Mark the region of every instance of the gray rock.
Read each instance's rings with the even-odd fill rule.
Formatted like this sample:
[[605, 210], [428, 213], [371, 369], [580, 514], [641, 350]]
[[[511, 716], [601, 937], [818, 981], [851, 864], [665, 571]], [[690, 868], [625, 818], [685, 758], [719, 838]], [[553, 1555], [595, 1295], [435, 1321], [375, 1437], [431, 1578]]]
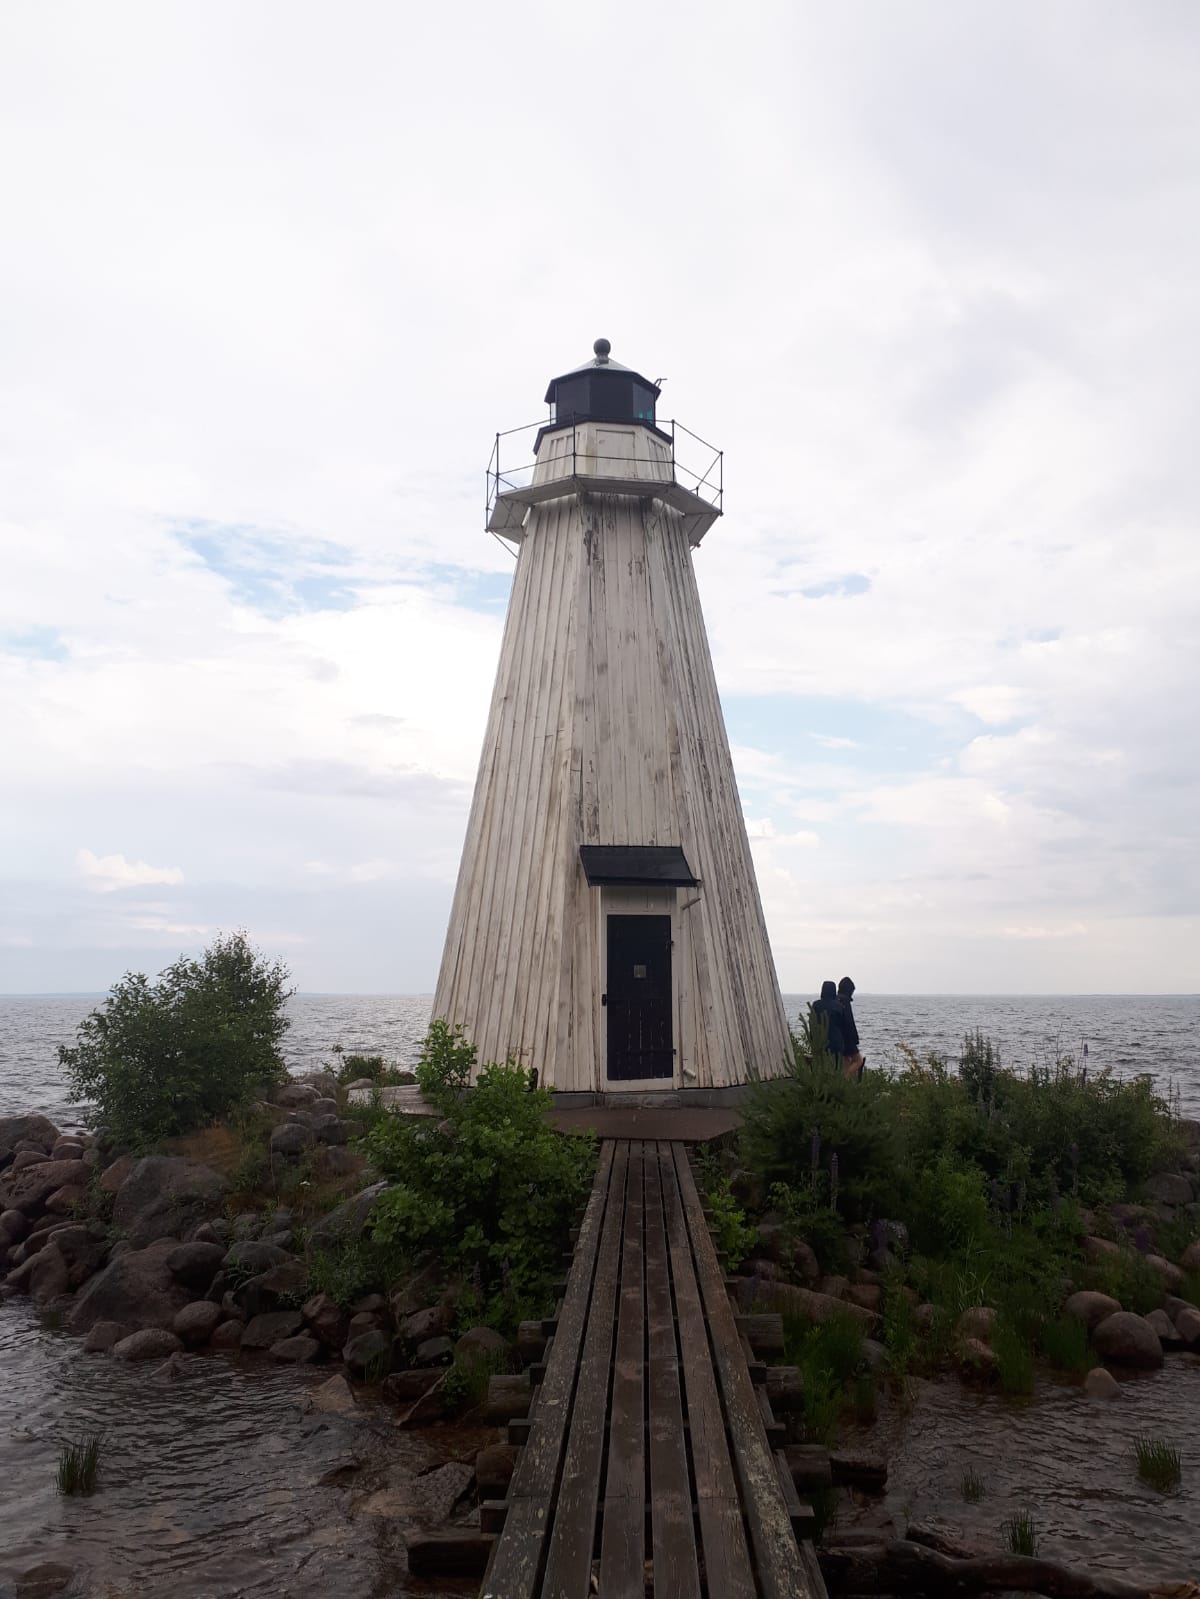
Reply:
[[310, 1085], [297, 1082], [292, 1082], [279, 1090], [274, 1097], [274, 1102], [282, 1107], [291, 1108], [313, 1105], [321, 1096], [318, 1090]]
[[335, 1097], [320, 1097], [309, 1106], [310, 1113], [316, 1117], [331, 1115], [336, 1116], [338, 1112], [338, 1105]]
[[310, 1248], [331, 1249], [362, 1237], [369, 1224], [372, 1211], [378, 1199], [387, 1190], [389, 1183], [382, 1181], [372, 1185], [317, 1221], [310, 1230]]
[[21, 1143], [33, 1143], [48, 1153], [61, 1136], [59, 1130], [44, 1115], [27, 1113], [0, 1117], [0, 1170]]
[[1180, 1257], [1179, 1265], [1185, 1273], [1200, 1273], [1200, 1239], [1188, 1245]]
[[170, 1328], [177, 1313], [193, 1296], [177, 1282], [166, 1263], [177, 1244], [165, 1238], [140, 1249], [115, 1247], [105, 1268], [90, 1279], [82, 1289], [68, 1318], [70, 1331], [84, 1333], [100, 1320], [120, 1321], [136, 1326]]
[[14, 1177], [19, 1173], [33, 1166], [41, 1165], [48, 1161], [50, 1157], [48, 1153], [40, 1148], [21, 1147], [17, 1151], [8, 1170], [10, 1179]]
[[112, 1354], [120, 1360], [137, 1361], [168, 1356], [183, 1349], [182, 1341], [172, 1332], [161, 1328], [145, 1328], [121, 1340], [112, 1347]]
[[175, 1156], [148, 1156], [136, 1161], [117, 1193], [113, 1210], [114, 1224], [124, 1230], [135, 1247], [142, 1247], [164, 1237], [181, 1238], [220, 1206], [225, 1184], [219, 1174], [204, 1165]]
[[189, 1288], [199, 1293], [207, 1293], [224, 1260], [225, 1251], [221, 1244], [196, 1240], [180, 1245], [167, 1257], [167, 1265], [176, 1279]]
[[452, 1321], [452, 1314], [448, 1308], [439, 1304], [421, 1310], [406, 1318], [401, 1328], [402, 1335], [409, 1343], [418, 1344], [446, 1333]]
[[328, 1295], [321, 1293], [311, 1297], [302, 1304], [301, 1311], [305, 1322], [312, 1334], [326, 1347], [340, 1349], [348, 1339], [349, 1318]]
[[14, 1599], [58, 1599], [72, 1587], [76, 1573], [74, 1568], [58, 1562], [43, 1562], [27, 1568], [17, 1576], [13, 1591]]
[[1121, 1310], [1119, 1302], [1110, 1296], [1096, 1291], [1079, 1291], [1069, 1296], [1064, 1305], [1065, 1314], [1083, 1323], [1090, 1334], [1101, 1321]]
[[459, 1337], [454, 1346], [454, 1355], [460, 1359], [500, 1359], [508, 1356], [510, 1352], [509, 1342], [499, 1333], [490, 1327], [475, 1327], [467, 1330]]
[[391, 1365], [393, 1341], [390, 1335], [381, 1330], [374, 1330], [350, 1339], [343, 1348], [342, 1357], [350, 1371], [357, 1376], [386, 1374]]
[[305, 1334], [301, 1333], [286, 1338], [272, 1345], [269, 1351], [271, 1358], [279, 1362], [296, 1364], [309, 1363], [316, 1359], [322, 1348], [317, 1340]]
[[434, 1385], [443, 1379], [444, 1372], [437, 1368], [410, 1368], [390, 1374], [381, 1385], [384, 1399], [396, 1405], [409, 1405], [429, 1392]]
[[242, 1242], [254, 1239], [258, 1236], [262, 1219], [257, 1212], [243, 1212], [234, 1218], [232, 1225], [232, 1236], [235, 1242]]
[[1189, 1178], [1180, 1174], [1159, 1173], [1149, 1179], [1145, 1185], [1146, 1193], [1151, 1199], [1170, 1206], [1181, 1206], [1192, 1202], [1196, 1196]]
[[383, 1315], [371, 1312], [354, 1314], [350, 1319], [347, 1335], [348, 1339], [352, 1340], [368, 1332], [376, 1330], [386, 1330], [386, 1319]]
[[313, 1118], [312, 1129], [315, 1136], [322, 1145], [345, 1145], [349, 1140], [351, 1130], [348, 1124], [334, 1115]]
[[227, 1249], [232, 1230], [229, 1222], [222, 1218], [217, 1218], [209, 1221], [202, 1222], [192, 1233], [191, 1242], [215, 1244], [220, 1246], [223, 1252]]
[[254, 1316], [242, 1332], [241, 1347], [247, 1349], [268, 1349], [273, 1345], [300, 1332], [303, 1326], [302, 1317], [298, 1311], [277, 1311]]
[[130, 1335], [134, 1329], [123, 1323], [112, 1321], [99, 1321], [94, 1324], [85, 1337], [83, 1346], [86, 1352], [108, 1352], [119, 1342]]
[[963, 1338], [958, 1347], [958, 1354], [964, 1374], [979, 1378], [990, 1379], [998, 1373], [998, 1359], [988, 1344], [975, 1337]]
[[29, 1220], [21, 1211], [10, 1209], [0, 1213], [0, 1247], [6, 1247], [17, 1244], [24, 1239], [30, 1228]]
[[115, 1195], [120, 1189], [136, 1163], [135, 1158], [127, 1154], [119, 1157], [104, 1167], [98, 1180], [99, 1187], [103, 1192]]
[[464, 1463], [450, 1462], [413, 1480], [410, 1487], [412, 1509], [416, 1520], [427, 1525], [441, 1525], [448, 1519], [457, 1503], [469, 1489], [474, 1479], [473, 1467]]
[[885, 1345], [869, 1338], [863, 1340], [863, 1357], [870, 1372], [879, 1374], [887, 1370], [888, 1363], [888, 1353]]
[[1084, 1391], [1091, 1398], [1108, 1400], [1119, 1396], [1119, 1385], [1114, 1377], [1103, 1367], [1096, 1367], [1089, 1371], [1084, 1380]]
[[335, 1414], [350, 1415], [358, 1411], [352, 1389], [344, 1376], [338, 1374], [314, 1390], [309, 1397], [314, 1409]]
[[223, 1270], [227, 1272], [232, 1270], [244, 1275], [256, 1276], [288, 1262], [291, 1258], [286, 1251], [274, 1245], [262, 1241], [248, 1240], [234, 1243], [226, 1253], [221, 1263]]
[[243, 1334], [243, 1324], [239, 1321], [231, 1319], [220, 1323], [211, 1335], [210, 1346], [213, 1350], [235, 1351], [240, 1348]]
[[19, 1210], [28, 1216], [38, 1215], [52, 1194], [67, 1185], [86, 1186], [89, 1179], [89, 1168], [80, 1160], [55, 1161], [47, 1159], [38, 1162], [17, 1173], [8, 1187], [8, 1208]]
[[206, 1343], [222, 1320], [221, 1307], [207, 1300], [198, 1300], [186, 1306], [178, 1312], [173, 1324], [173, 1331], [187, 1345], [196, 1346]]
[[1184, 1345], [1190, 1348], [1200, 1348], [1200, 1309], [1189, 1305], [1176, 1313], [1174, 1320], [1174, 1327], [1179, 1338]]
[[42, 1250], [34, 1257], [28, 1284], [28, 1289], [33, 1305], [43, 1309], [68, 1293], [70, 1285], [68, 1264], [58, 1249], [51, 1245]]
[[1183, 1339], [1179, 1336], [1175, 1324], [1163, 1309], [1155, 1309], [1147, 1314], [1145, 1319], [1158, 1337], [1164, 1349], [1174, 1349], [1182, 1347]]
[[245, 1282], [241, 1288], [233, 1290], [235, 1299], [250, 1317], [294, 1307], [303, 1296], [307, 1281], [308, 1269], [302, 1261], [289, 1258]]
[[82, 1159], [86, 1147], [81, 1140], [65, 1136], [57, 1139], [50, 1152], [52, 1159]]
[[297, 1159], [311, 1147], [314, 1141], [314, 1135], [310, 1129], [295, 1122], [289, 1122], [275, 1128], [271, 1133], [269, 1146], [272, 1157], [288, 1160]]
[[317, 1151], [316, 1163], [318, 1173], [324, 1178], [336, 1178], [359, 1175], [366, 1170], [366, 1162], [364, 1157], [356, 1151], [343, 1146], [329, 1145], [319, 1145]]
[[440, 1336], [426, 1340], [417, 1346], [414, 1357], [417, 1364], [424, 1366], [437, 1366], [450, 1364], [454, 1356], [454, 1344], [447, 1336]]
[[1142, 1317], [1126, 1311], [1120, 1311], [1109, 1316], [1097, 1324], [1092, 1333], [1093, 1343], [1103, 1358], [1114, 1363], [1144, 1368], [1153, 1368], [1163, 1365], [1163, 1355], [1160, 1341], [1152, 1326]]
[[756, 1303], [759, 1309], [797, 1315], [809, 1321], [823, 1323], [834, 1316], [850, 1315], [861, 1321], [865, 1330], [872, 1331], [879, 1317], [851, 1302], [786, 1283], [771, 1284], [757, 1290], [749, 1279], [739, 1279], [738, 1297], [743, 1309], [749, 1310]]
[[84, 1183], [70, 1183], [57, 1189], [45, 1200], [45, 1210], [49, 1213], [66, 1217], [86, 1209], [88, 1190]]

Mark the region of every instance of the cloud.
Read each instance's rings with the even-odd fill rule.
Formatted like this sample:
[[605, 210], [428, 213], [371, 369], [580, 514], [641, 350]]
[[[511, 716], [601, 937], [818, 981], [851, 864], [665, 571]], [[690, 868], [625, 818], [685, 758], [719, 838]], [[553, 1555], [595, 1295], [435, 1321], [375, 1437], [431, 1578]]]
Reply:
[[107, 893], [128, 888], [153, 884], [175, 885], [183, 882], [183, 871], [177, 867], [158, 868], [141, 861], [129, 861], [122, 853], [99, 857], [89, 850], [81, 847], [76, 856], [77, 866], [88, 884], [95, 892]]

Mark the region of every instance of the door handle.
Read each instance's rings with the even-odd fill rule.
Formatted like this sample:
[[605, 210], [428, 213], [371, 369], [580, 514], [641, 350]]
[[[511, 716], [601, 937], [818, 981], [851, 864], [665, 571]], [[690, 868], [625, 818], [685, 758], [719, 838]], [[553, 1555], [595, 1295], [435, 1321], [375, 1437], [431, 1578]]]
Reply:
[[600, 998], [600, 1002], [602, 1006], [607, 1006], [608, 998], [607, 993], [603, 993]]

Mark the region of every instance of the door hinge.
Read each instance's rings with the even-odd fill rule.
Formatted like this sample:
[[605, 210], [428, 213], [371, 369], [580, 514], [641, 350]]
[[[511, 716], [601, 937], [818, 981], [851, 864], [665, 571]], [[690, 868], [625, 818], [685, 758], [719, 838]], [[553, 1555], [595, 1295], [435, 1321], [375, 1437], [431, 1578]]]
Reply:
[[600, 998], [600, 1002], [602, 1006], [607, 1006], [607, 993], [603, 993]]

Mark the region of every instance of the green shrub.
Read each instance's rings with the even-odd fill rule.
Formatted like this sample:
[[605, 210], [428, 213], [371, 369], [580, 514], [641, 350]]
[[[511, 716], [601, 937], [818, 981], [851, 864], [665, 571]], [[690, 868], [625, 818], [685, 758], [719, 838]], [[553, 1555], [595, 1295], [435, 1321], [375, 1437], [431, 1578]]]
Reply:
[[1120, 1302], [1123, 1308], [1140, 1315], [1145, 1315], [1162, 1305], [1164, 1294], [1163, 1281], [1140, 1253], [1130, 1248], [1123, 1248], [1115, 1255], [1103, 1257], [1092, 1265], [1089, 1275], [1094, 1284]]
[[[370, 1079], [379, 1086], [415, 1082], [414, 1075], [411, 1071], [394, 1066], [381, 1055], [350, 1054], [342, 1056], [336, 1074], [339, 1086], [344, 1087], [353, 1082], [363, 1079]], [[340, 1054], [340, 1049], [334, 1052]]]
[[883, 1343], [887, 1353], [889, 1371], [894, 1378], [902, 1378], [906, 1375], [919, 1347], [912, 1305], [899, 1280], [890, 1277], [884, 1282], [882, 1316]]
[[769, 1207], [780, 1216], [785, 1238], [792, 1252], [797, 1243], [806, 1243], [813, 1251], [822, 1270], [827, 1273], [842, 1273], [848, 1264], [847, 1243], [844, 1227], [836, 1211], [831, 1210], [826, 1195], [826, 1179], [823, 1173], [816, 1183], [807, 1182], [794, 1188], [782, 1183], [772, 1184], [768, 1198]]
[[58, 1048], [75, 1100], [94, 1100], [95, 1114], [116, 1144], [141, 1149], [208, 1124], [282, 1082], [287, 1077], [278, 1047], [289, 1023], [283, 1012], [288, 993], [286, 967], [265, 961], [242, 932], [215, 941], [197, 961], [181, 957], [151, 984], [143, 974], [125, 974], [102, 1005], [79, 1024], [76, 1046]]
[[829, 1445], [834, 1441], [842, 1408], [848, 1397], [847, 1391], [862, 1373], [864, 1334], [861, 1322], [847, 1311], [835, 1314], [823, 1323], [810, 1323], [792, 1314], [784, 1313], [785, 1361], [800, 1368], [803, 1385], [803, 1414], [806, 1441]]
[[58, 1491], [61, 1495], [91, 1494], [95, 1489], [102, 1438], [95, 1433], [77, 1442], [66, 1444], [61, 1448], [56, 1478]]
[[472, 1282], [484, 1304], [497, 1296], [515, 1306], [544, 1301], [559, 1271], [574, 1211], [587, 1195], [595, 1162], [595, 1140], [557, 1135], [548, 1124], [549, 1092], [530, 1089], [528, 1073], [514, 1063], [483, 1067], [471, 1092], [465, 1095], [476, 1053], [459, 1031], [436, 1021], [430, 1030], [416, 1075], [423, 1094], [439, 1115], [416, 1120], [385, 1113], [363, 1140], [373, 1166], [394, 1183], [374, 1207], [374, 1240], [411, 1253], [425, 1249]]
[[494, 1375], [510, 1371], [513, 1363], [504, 1353], [479, 1351], [461, 1355], [456, 1355], [443, 1380], [443, 1396], [447, 1410], [453, 1415], [463, 1415], [479, 1408], [486, 1399], [489, 1380]]
[[755, 1227], [747, 1222], [745, 1212], [732, 1192], [728, 1178], [722, 1174], [714, 1157], [702, 1146], [697, 1157], [697, 1176], [708, 1207], [708, 1223], [718, 1252], [724, 1256], [728, 1269], [733, 1271], [745, 1260], [756, 1243], [757, 1235]]
[[308, 1276], [299, 1301], [318, 1293], [323, 1293], [345, 1310], [369, 1293], [383, 1291], [402, 1274], [407, 1264], [408, 1255], [393, 1246], [380, 1245], [369, 1237], [342, 1244], [335, 1250], [316, 1249], [307, 1257]]

